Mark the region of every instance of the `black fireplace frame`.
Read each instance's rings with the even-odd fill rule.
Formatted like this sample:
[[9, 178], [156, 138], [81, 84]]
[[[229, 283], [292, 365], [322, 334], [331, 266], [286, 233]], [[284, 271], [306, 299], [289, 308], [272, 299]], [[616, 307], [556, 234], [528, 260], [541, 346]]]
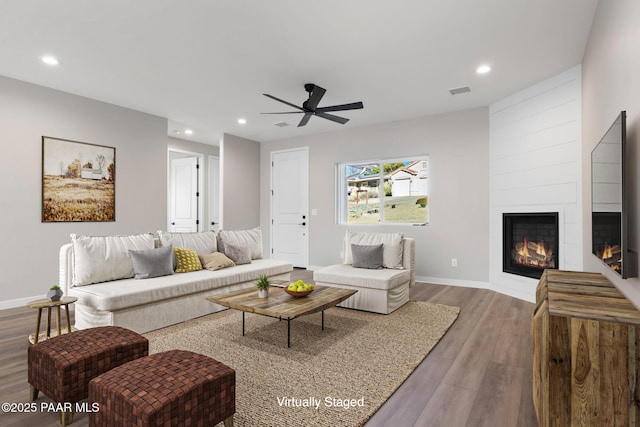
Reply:
[[513, 225], [510, 219], [538, 218], [543, 217], [550, 218], [554, 220], [556, 238], [552, 248], [554, 254], [556, 254], [556, 266], [552, 269], [558, 269], [560, 260], [559, 255], [559, 223], [558, 212], [529, 212], [527, 213], [503, 213], [503, 236], [502, 241], [503, 263], [503, 272], [538, 279], [540, 279], [544, 269], [540, 268], [516, 264], [511, 262], [511, 242], [509, 241], [512, 234], [512, 229]]

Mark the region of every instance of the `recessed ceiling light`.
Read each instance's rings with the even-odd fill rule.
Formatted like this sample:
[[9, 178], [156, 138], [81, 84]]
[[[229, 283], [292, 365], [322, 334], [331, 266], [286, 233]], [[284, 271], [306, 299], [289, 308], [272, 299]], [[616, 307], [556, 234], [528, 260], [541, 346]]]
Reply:
[[59, 63], [59, 62], [55, 57], [51, 56], [44, 56], [40, 59], [46, 64], [51, 65], [58, 65]]
[[193, 133], [194, 132], [190, 129], [185, 129], [184, 133], [188, 135], [192, 135]]
[[484, 65], [480, 65], [476, 70], [477, 73], [480, 74], [485, 74], [491, 71], [491, 67], [489, 65], [483, 64]]
[[247, 120], [244, 118], [239, 118], [237, 121], [237, 123], [243, 125], [247, 123]]

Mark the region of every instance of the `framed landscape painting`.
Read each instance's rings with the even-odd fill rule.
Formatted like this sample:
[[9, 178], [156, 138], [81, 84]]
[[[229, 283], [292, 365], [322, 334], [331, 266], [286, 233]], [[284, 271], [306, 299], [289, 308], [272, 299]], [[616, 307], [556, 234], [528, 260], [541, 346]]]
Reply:
[[115, 221], [115, 148], [104, 146], [43, 136], [42, 141], [42, 222], [109, 222]]

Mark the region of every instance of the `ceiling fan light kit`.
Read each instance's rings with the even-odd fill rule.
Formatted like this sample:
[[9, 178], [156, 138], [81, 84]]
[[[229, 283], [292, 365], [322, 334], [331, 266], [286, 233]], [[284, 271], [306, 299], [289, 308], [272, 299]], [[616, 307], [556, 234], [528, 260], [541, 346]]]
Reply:
[[265, 96], [299, 110], [299, 111], [280, 112], [270, 113], [261, 113], [264, 114], [298, 114], [302, 113], [304, 114], [297, 127], [305, 126], [313, 115], [338, 123], [343, 124], [347, 123], [349, 119], [332, 114], [328, 114], [329, 112], [359, 109], [363, 109], [363, 102], [358, 102], [317, 108], [319, 103], [326, 91], [325, 89], [312, 83], [308, 83], [303, 86], [308, 93], [308, 99], [302, 103], [302, 107], [268, 94], [262, 94]]

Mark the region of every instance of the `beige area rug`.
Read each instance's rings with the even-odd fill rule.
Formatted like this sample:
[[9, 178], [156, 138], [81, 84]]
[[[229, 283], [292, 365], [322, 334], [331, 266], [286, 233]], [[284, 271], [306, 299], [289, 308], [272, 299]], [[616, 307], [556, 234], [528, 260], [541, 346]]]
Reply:
[[236, 403], [235, 426], [245, 427], [268, 426], [278, 427], [343, 426], [362, 426], [411, 373], [441, 338], [458, 316], [459, 308], [420, 302], [411, 302], [389, 315], [382, 315], [339, 308], [325, 310], [325, 330], [321, 331], [321, 313], [309, 315], [291, 321], [291, 348], [287, 348], [287, 322], [255, 314], [246, 314], [246, 335], [242, 336], [242, 313], [234, 310], [225, 311], [145, 334], [150, 341], [150, 354], [180, 348], [209, 356], [236, 370]]

